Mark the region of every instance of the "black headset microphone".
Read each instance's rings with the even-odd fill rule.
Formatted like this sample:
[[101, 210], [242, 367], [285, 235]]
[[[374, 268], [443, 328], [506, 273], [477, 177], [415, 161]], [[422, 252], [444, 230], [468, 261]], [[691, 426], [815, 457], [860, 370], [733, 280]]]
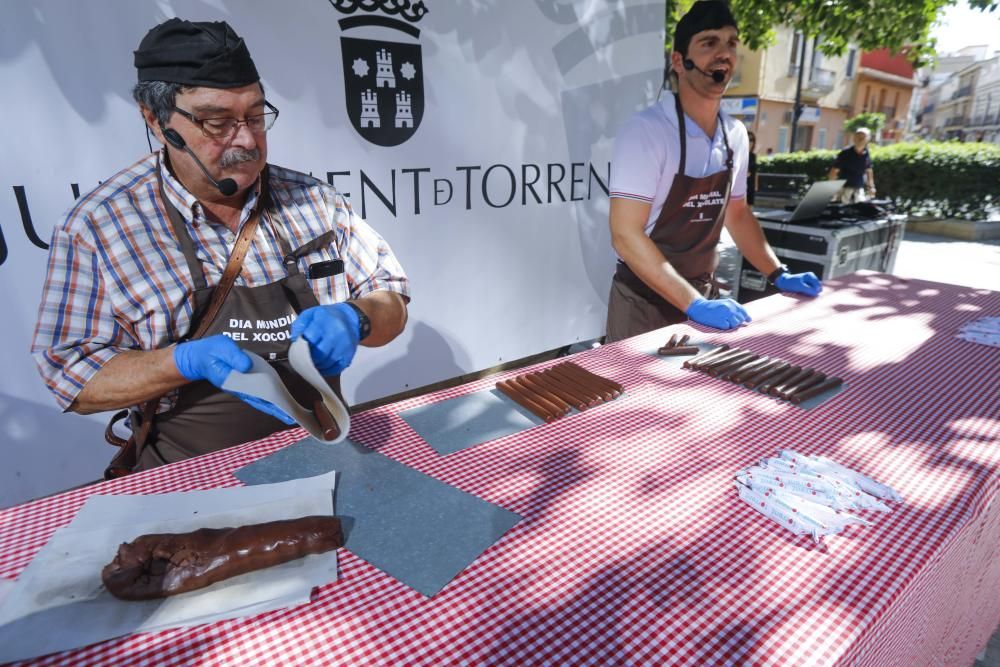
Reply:
[[697, 67], [691, 59], [685, 58], [682, 62], [684, 68], [689, 71], [691, 70], [695, 70], [707, 77], [711, 78], [716, 83], [723, 83], [725, 79], [725, 75], [723, 71], [717, 70], [711, 72], [707, 72]]
[[165, 140], [174, 147], [187, 153], [194, 161], [209, 181], [219, 190], [221, 194], [228, 197], [233, 195], [238, 191], [238, 186], [235, 180], [230, 178], [225, 178], [220, 181], [213, 178], [204, 165], [186, 144], [186, 142], [178, 132], [172, 128], [160, 127]]

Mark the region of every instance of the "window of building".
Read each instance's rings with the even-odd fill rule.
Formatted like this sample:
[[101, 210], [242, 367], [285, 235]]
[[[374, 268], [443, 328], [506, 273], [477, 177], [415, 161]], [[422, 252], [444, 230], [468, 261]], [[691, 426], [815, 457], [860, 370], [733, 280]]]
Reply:
[[817, 147], [819, 149], [826, 149], [827, 128], [821, 127], [818, 132]]
[[864, 89], [864, 100], [862, 105], [862, 109], [867, 111], [868, 109], [870, 94], [870, 86], [866, 85]]
[[802, 33], [797, 32], [793, 34], [792, 46], [789, 61], [789, 73], [795, 73], [799, 62], [799, 54], [804, 37]]
[[854, 75], [855, 67], [855, 62], [857, 54], [857, 49], [851, 48], [848, 53], [847, 63], [846, 70], [846, 77], [851, 79]]
[[788, 151], [788, 139], [789, 127], [785, 126], [779, 127], [778, 136], [778, 143], [777, 152], [782, 153]]

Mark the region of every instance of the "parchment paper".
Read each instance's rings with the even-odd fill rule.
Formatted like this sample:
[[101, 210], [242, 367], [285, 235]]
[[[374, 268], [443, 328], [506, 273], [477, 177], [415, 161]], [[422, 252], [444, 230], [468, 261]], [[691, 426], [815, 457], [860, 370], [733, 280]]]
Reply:
[[135, 632], [147, 632], [251, 615], [308, 602], [313, 587], [337, 580], [337, 551], [312, 556], [230, 579], [207, 588], [160, 600], [128, 602], [113, 598], [101, 584], [100, 569], [113, 559], [119, 544], [150, 532], [185, 532], [199, 528], [218, 528], [315, 515], [333, 514], [333, 473], [323, 476], [322, 486], [281, 484], [256, 487], [145, 496], [93, 496], [69, 526], [56, 532], [23, 572], [0, 608], [0, 662], [19, 660], [78, 647]]

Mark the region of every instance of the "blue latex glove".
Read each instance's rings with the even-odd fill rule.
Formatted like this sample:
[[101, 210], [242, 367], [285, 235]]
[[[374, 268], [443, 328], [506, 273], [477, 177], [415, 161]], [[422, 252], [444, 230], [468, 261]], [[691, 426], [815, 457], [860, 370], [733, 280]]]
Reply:
[[698, 323], [718, 329], [726, 330], [735, 328], [744, 323], [750, 322], [751, 318], [742, 306], [736, 301], [728, 298], [711, 300], [699, 297], [691, 303], [686, 312], [687, 316], [692, 320]]
[[303, 311], [292, 324], [291, 331], [292, 341], [302, 336], [310, 345], [311, 357], [319, 372], [326, 377], [341, 374], [352, 363], [360, 338], [360, 318], [352, 307], [344, 303], [336, 304], [312, 307]]
[[[252, 366], [251, 358], [242, 351], [236, 343], [226, 336], [220, 334], [179, 344], [174, 349], [173, 357], [176, 366], [181, 374], [189, 381], [206, 380], [220, 389], [231, 371], [248, 372]], [[296, 423], [284, 411], [271, 403], [262, 399], [233, 391], [233, 394], [253, 407], [290, 425]]]
[[822, 285], [820, 281], [814, 273], [810, 272], [795, 274], [784, 272], [775, 281], [775, 285], [779, 290], [798, 293], [813, 297], [817, 296], [822, 291]]

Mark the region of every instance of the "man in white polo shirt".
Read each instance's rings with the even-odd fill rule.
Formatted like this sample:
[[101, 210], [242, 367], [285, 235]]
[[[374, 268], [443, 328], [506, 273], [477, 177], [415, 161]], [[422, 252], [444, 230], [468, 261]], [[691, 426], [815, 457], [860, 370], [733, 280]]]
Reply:
[[677, 23], [670, 69], [676, 79], [678, 94], [666, 94], [662, 101], [632, 116], [616, 137], [612, 161], [610, 220], [612, 242], [619, 259], [609, 298], [607, 337], [608, 343], [688, 319], [718, 329], [731, 329], [751, 320], [742, 306], [733, 299], [721, 299], [713, 276], [718, 263], [717, 245], [723, 222], [746, 259], [781, 290], [816, 296], [822, 287], [814, 273], [792, 274], [777, 260], [746, 200], [748, 137], [744, 126], [720, 111], [721, 99], [735, 70], [739, 31], [727, 4], [719, 0], [701, 0]]

